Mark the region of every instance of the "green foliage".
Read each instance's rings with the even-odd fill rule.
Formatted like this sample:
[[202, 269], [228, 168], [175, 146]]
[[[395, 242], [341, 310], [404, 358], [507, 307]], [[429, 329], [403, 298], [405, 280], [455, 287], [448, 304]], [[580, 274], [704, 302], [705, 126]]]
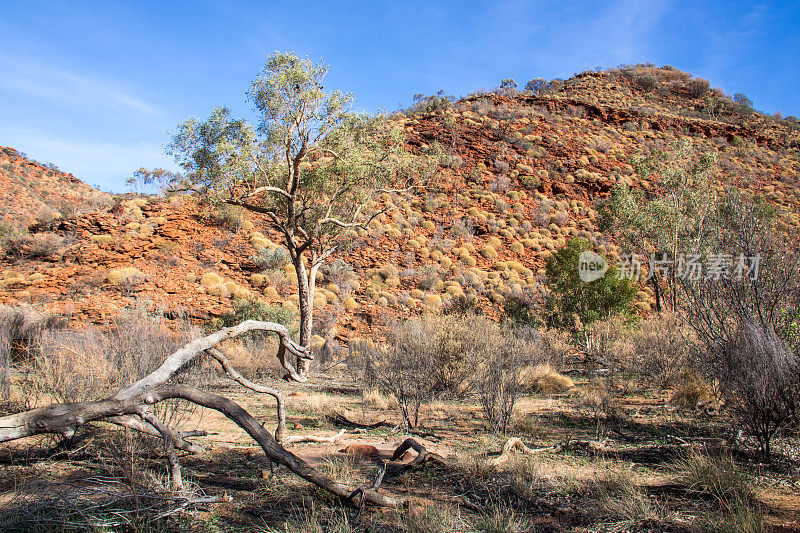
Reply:
[[567, 245], [553, 254], [546, 263], [546, 285], [550, 291], [546, 305], [546, 320], [549, 326], [571, 329], [576, 328], [576, 317], [584, 327], [599, 319], [605, 319], [612, 315], [629, 313], [637, 291], [636, 285], [629, 280], [618, 278], [616, 266], [611, 264], [603, 277], [588, 283], [579, 279], [578, 264], [580, 254], [590, 248], [588, 242], [581, 238], [572, 238]]
[[413, 96], [414, 104], [406, 111], [413, 114], [422, 113], [428, 114], [438, 111], [446, 111], [451, 108], [455, 97], [446, 95], [444, 91], [440, 90], [436, 94], [428, 96], [422, 93], [418, 93]]
[[736, 93], [733, 98], [733, 100], [737, 105], [737, 110], [738, 114], [745, 116], [751, 115], [754, 113], [754, 109], [752, 100], [742, 93]]
[[508, 93], [513, 93], [516, 91], [518, 84], [513, 78], [507, 78], [502, 80], [499, 87], [501, 92]]
[[518, 178], [522, 186], [531, 191], [536, 191], [541, 184], [541, 181], [539, 177], [534, 175], [523, 175]]
[[13, 237], [17, 235], [19, 231], [15, 226], [8, 222], [4, 221], [0, 221], [0, 251], [6, 251], [10, 248]]
[[[281, 234], [297, 271], [301, 319], [300, 343], [308, 343], [312, 327], [313, 291], [308, 280], [332, 253], [348, 243], [348, 229], [366, 224], [377, 208], [374, 201], [381, 190], [390, 185], [408, 186], [429, 179], [438, 168], [433, 158], [415, 156], [406, 149], [403, 130], [390, 124], [386, 116], [355, 113], [349, 109], [354, 96], [337, 91], [327, 92], [323, 83], [329, 67], [291, 53], [276, 52], [269, 56], [263, 69], [250, 85], [247, 95], [258, 119], [256, 127], [236, 117], [225, 107], [216, 108], [207, 120], [188, 119], [178, 127], [166, 149], [184, 171], [177, 177], [161, 171], [171, 190], [191, 190], [212, 203], [225, 203], [265, 215], [273, 228]], [[157, 172], [140, 174], [151, 179]]]
[[284, 267], [288, 263], [290, 259], [288, 251], [284, 247], [281, 246], [271, 249], [266, 248], [259, 250], [257, 254], [250, 257], [250, 259], [260, 271], [271, 270]]
[[179, 125], [167, 149], [185, 171], [179, 178], [164, 172], [172, 188], [184, 188], [196, 191], [213, 202], [223, 202], [270, 215], [272, 222], [287, 238], [287, 246], [321, 254], [335, 244], [330, 241], [342, 233], [346, 225], [366, 220], [368, 216], [363, 207], [378, 189], [392, 182], [429, 176], [434, 165], [405, 151], [402, 132], [389, 126], [384, 115], [370, 116], [349, 111], [353, 96], [339, 91], [325, 92], [323, 82], [329, 67], [291, 53], [276, 52], [268, 58], [263, 70], [250, 85], [247, 96], [259, 120], [255, 126], [233, 117], [229, 108], [216, 108], [207, 120], [190, 119]]
[[526, 83], [525, 88], [526, 91], [530, 91], [535, 94], [539, 94], [547, 85], [547, 80], [541, 77], [537, 77], [530, 80]]
[[665, 253], [673, 257], [685, 249], [690, 242], [696, 242], [710, 231], [708, 224], [710, 214], [715, 210], [716, 196], [710, 181], [710, 174], [717, 161], [712, 154], [696, 152], [689, 140], [673, 145], [669, 150], [656, 152], [648, 156], [633, 159], [633, 164], [640, 179], [659, 178], [663, 193], [652, 198], [621, 185], [614, 188], [609, 199], [600, 206], [600, 229], [620, 235], [622, 246], [630, 251], [648, 256], [652, 252], [659, 254]]
[[217, 330], [223, 327], [229, 327], [237, 325], [246, 320], [253, 320], [273, 322], [281, 324], [285, 326], [291, 330], [296, 318], [296, 313], [281, 306], [271, 305], [253, 299], [235, 300], [233, 311], [221, 315], [210, 322], [211, 329]]

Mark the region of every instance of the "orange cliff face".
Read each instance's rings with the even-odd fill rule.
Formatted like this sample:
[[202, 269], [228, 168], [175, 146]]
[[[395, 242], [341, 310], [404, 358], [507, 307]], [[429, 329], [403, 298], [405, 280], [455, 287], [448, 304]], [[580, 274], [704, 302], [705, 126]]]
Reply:
[[[314, 304], [318, 317], [337, 316], [340, 337], [373, 331], [388, 319], [441, 311], [450, 302], [464, 295], [491, 317], [501, 317], [503, 302], [512, 295], [535, 294], [541, 287], [544, 261], [574, 235], [589, 239], [596, 250], [613, 260], [620, 252], [612, 236], [598, 229], [598, 204], [618, 183], [659, 195], [658, 177], [639, 178], [631, 164], [635, 156], [646, 155], [688, 138], [698, 150], [717, 155], [716, 183], [756, 192], [780, 208], [786, 224], [799, 227], [800, 130], [796, 122], [755, 114], [744, 117], [704, 115], [704, 99], [691, 97], [685, 88], [691, 79], [670, 69], [651, 69], [663, 90], [643, 90], [635, 80], [613, 71], [581, 74], [546, 94], [485, 94], [468, 96], [446, 109], [400, 114], [392, 119], [405, 130], [411, 150], [440, 152], [440, 178], [434, 188], [399, 194], [384, 194], [377, 202], [388, 211], [359, 232], [351, 247], [338, 254], [318, 280]], [[126, 196], [115, 201], [72, 177], [27, 160], [11, 148], [0, 149], [0, 205], [4, 218], [32, 231], [0, 259], [0, 303], [30, 303], [46, 310], [68, 313], [77, 320], [106, 321], [134, 303], [176, 315], [183, 314], [199, 321], [230, 310], [237, 299], [253, 298], [295, 310], [298, 292], [292, 269], [275, 260], [281, 238], [260, 215], [245, 213], [232, 226], [190, 197], [163, 198]], [[654, 303], [651, 289], [643, 286], [637, 296], [636, 307], [646, 314]], [[57, 217], [37, 216], [37, 211], [60, 205], [73, 206]]]

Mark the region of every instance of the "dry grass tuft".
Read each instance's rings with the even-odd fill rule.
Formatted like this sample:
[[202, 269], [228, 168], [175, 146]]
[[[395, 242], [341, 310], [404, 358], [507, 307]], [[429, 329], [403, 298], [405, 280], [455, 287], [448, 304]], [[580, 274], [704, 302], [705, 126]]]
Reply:
[[311, 414], [322, 416], [331, 414], [340, 409], [340, 403], [336, 398], [325, 393], [311, 393], [297, 398], [298, 402], [295, 409]]
[[379, 410], [395, 409], [397, 406], [397, 400], [392, 394], [385, 394], [376, 388], [371, 388], [363, 392], [363, 402], [367, 405], [371, 406]]
[[549, 363], [546, 363], [527, 368], [522, 372], [521, 379], [525, 389], [542, 394], [562, 394], [574, 387], [574, 381], [569, 377], [558, 372]]
[[635, 483], [631, 470], [625, 468], [618, 470], [612, 470], [608, 472], [597, 481], [588, 485], [588, 492], [595, 502], [598, 512], [604, 516], [604, 521], [611, 522], [627, 531], [638, 530], [643, 526], [651, 527], [664, 521], [666, 517], [666, 509], [656, 501], [648, 497], [644, 490]]
[[676, 383], [669, 400], [670, 404], [685, 409], [692, 409], [701, 408], [707, 406], [713, 406], [718, 407], [718, 402], [713, 393], [712, 387], [694, 372], [685, 372], [673, 379]]
[[745, 533], [760, 533], [768, 530], [762, 505], [755, 499], [749, 476], [734, 462], [731, 456], [726, 454], [716, 457], [694, 452], [673, 464], [673, 469], [679, 482], [685, 484], [690, 492], [705, 499], [711, 499], [718, 511], [702, 521], [704, 531], [722, 532], [733, 531]]

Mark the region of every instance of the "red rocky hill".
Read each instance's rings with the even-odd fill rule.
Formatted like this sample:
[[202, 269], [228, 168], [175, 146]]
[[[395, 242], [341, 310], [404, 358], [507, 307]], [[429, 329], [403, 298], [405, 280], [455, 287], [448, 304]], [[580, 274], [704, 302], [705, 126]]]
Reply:
[[[572, 236], [584, 236], [611, 259], [619, 253], [612, 236], [598, 231], [597, 204], [619, 182], [658, 195], [658, 180], [639, 180], [631, 165], [632, 157], [667, 148], [683, 138], [718, 157], [715, 182], [759, 193], [779, 207], [787, 224], [800, 226], [798, 187], [800, 172], [800, 130], [795, 120], [750, 113], [705, 84], [675, 69], [641, 66], [629, 69], [587, 73], [553, 84], [536, 94], [506, 92], [471, 95], [448, 106], [423, 104], [395, 118], [415, 151], [439, 150], [442, 176], [437, 186], [423, 192], [385, 195], [379, 201], [391, 210], [373, 222], [352, 250], [344, 252], [318, 282], [316, 306], [321, 316], [338, 314], [340, 331], [363, 331], [385, 316], [399, 317], [439, 311], [453, 297], [465, 293], [489, 314], [497, 317], [507, 296], [537, 289], [545, 259]], [[134, 301], [170, 312], [184, 312], [200, 320], [230, 309], [235, 298], [254, 297], [292, 309], [297, 296], [291, 269], [283, 268], [273, 252], [280, 240], [258, 216], [214, 213], [187, 197], [143, 198], [121, 200], [111, 209], [64, 218], [37, 230], [28, 238], [52, 241], [40, 251], [31, 241], [6, 254], [0, 263], [0, 303], [28, 303], [93, 321], [106, 320]], [[49, 173], [21, 159], [12, 149], [2, 149], [6, 159], [0, 203], [5, 215], [27, 224], [36, 208], [54, 205], [51, 199], [101, 198], [73, 177]], [[636, 307], [647, 313], [653, 301], [649, 287], [638, 293]], [[20, 194], [27, 208], [18, 207]]]

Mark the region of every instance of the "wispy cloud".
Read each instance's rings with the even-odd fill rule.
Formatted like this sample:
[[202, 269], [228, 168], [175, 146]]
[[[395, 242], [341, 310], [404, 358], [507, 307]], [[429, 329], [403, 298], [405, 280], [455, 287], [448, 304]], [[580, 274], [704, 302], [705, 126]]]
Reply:
[[650, 51], [654, 29], [666, 11], [667, 1], [657, 0], [643, 2], [639, 0], [619, 0], [609, 5], [607, 9], [594, 24], [595, 34], [601, 47], [608, 56], [616, 58], [621, 61], [636, 59], [642, 60], [641, 55]]
[[87, 74], [32, 62], [0, 58], [0, 89], [21, 92], [27, 96], [40, 98], [55, 103], [65, 103], [84, 107], [88, 109], [104, 109], [122, 113], [145, 120], [161, 118], [163, 114], [157, 107], [121, 87], [119, 83], [98, 78]]
[[133, 171], [141, 167], [177, 169], [175, 163], [163, 154], [162, 148], [157, 142], [112, 142], [89, 139], [68, 139], [35, 129], [17, 129], [9, 132], [11, 137], [15, 139], [14, 147], [41, 162], [53, 162], [63, 171], [72, 173], [80, 179], [91, 185], [116, 192], [126, 191], [125, 180], [132, 176]]

